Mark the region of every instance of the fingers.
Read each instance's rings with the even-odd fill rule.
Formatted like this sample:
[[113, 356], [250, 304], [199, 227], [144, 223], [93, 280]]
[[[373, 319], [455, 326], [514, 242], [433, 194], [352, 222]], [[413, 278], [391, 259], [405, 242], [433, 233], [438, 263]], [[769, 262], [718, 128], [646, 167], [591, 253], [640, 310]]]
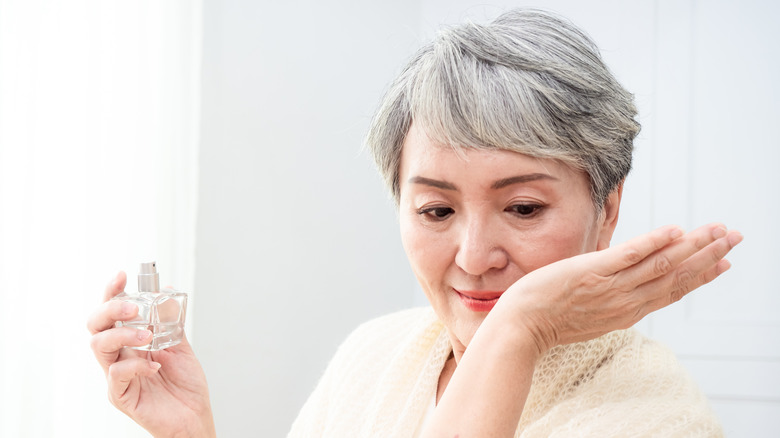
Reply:
[[729, 231], [724, 236], [719, 238], [685, 260], [678, 268], [666, 275], [644, 285], [637, 291], [653, 298], [648, 303], [648, 311], [654, 311], [677, 301], [695, 289], [710, 282], [729, 269], [731, 265], [724, 257], [738, 244], [743, 240], [743, 236], [737, 231]]
[[110, 328], [114, 327], [116, 321], [124, 321], [131, 320], [138, 314], [138, 306], [127, 301], [106, 301], [90, 316], [87, 322], [87, 327], [91, 334], [94, 334]]
[[140, 330], [129, 327], [122, 327], [113, 329], [101, 331], [92, 336], [91, 346], [96, 358], [105, 371], [115, 364], [119, 358], [120, 352], [123, 347], [134, 347], [146, 345], [152, 340], [152, 333], [147, 330]]
[[148, 344], [151, 340], [151, 332], [144, 330], [138, 330], [128, 327], [114, 328], [116, 321], [125, 321], [134, 319], [138, 312], [138, 307], [134, 304], [124, 301], [112, 300], [110, 299], [123, 291], [126, 283], [126, 274], [120, 271], [117, 275], [107, 286], [104, 293], [104, 301], [101, 305], [88, 319], [87, 328], [92, 335], [91, 346], [96, 357], [104, 371], [108, 373], [108, 367], [119, 359], [120, 350], [125, 346], [140, 346]]
[[603, 276], [609, 276], [622, 271], [640, 263], [647, 259], [647, 257], [668, 245], [676, 239], [683, 235], [682, 230], [678, 227], [673, 225], [669, 225], [657, 229], [649, 233], [637, 237], [623, 243], [596, 253], [598, 257], [602, 257], [604, 262], [598, 270], [597, 274]]
[[701, 227], [675, 240], [669, 244], [648, 255], [645, 259], [630, 268], [618, 273], [616, 282], [625, 290], [632, 290], [642, 284], [664, 275], [674, 270], [683, 262], [706, 247], [717, 239], [724, 237], [727, 233], [726, 227], [718, 223], [713, 223]]
[[120, 399], [124, 396], [131, 382], [138, 377], [147, 377], [155, 374], [160, 368], [161, 364], [140, 357], [136, 357], [114, 363], [107, 370], [108, 380], [109, 399], [116, 405], [120, 404]]
[[742, 235], [736, 231], [728, 231], [723, 224], [713, 223], [701, 227], [685, 235], [674, 237], [682, 231], [675, 227], [664, 227], [615, 247], [604, 251], [608, 261], [602, 264], [602, 273], [624, 265], [623, 269], [613, 273], [595, 277], [598, 284], [607, 284], [609, 289], [622, 292], [618, 297], [619, 301], [628, 305], [631, 310], [626, 315], [633, 324], [649, 313], [674, 303], [697, 288], [715, 279], [729, 268], [731, 264], [723, 258], [738, 244], [742, 241]]
[[104, 292], [103, 301], [107, 301], [123, 291], [126, 285], [127, 277], [125, 271], [120, 271], [115, 277], [106, 287]]

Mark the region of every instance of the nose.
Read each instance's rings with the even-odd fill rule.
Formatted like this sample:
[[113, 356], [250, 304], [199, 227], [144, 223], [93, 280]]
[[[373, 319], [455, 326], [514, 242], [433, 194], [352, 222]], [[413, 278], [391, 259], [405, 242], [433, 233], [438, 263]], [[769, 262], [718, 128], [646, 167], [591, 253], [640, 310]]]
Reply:
[[476, 218], [469, 220], [462, 228], [458, 250], [455, 259], [455, 264], [468, 274], [478, 276], [486, 273], [492, 269], [500, 269], [506, 266], [508, 262], [508, 256], [504, 249], [500, 227], [495, 223], [492, 227], [488, 220]]

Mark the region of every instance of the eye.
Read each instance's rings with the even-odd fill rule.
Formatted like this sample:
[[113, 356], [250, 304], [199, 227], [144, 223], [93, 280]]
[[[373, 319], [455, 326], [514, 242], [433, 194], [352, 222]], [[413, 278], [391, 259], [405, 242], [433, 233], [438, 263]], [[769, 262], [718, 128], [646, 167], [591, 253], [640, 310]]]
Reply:
[[426, 207], [418, 210], [417, 213], [427, 219], [433, 221], [441, 221], [445, 219], [455, 212], [452, 208], [448, 207]]
[[506, 211], [514, 213], [522, 217], [531, 217], [537, 214], [542, 208], [542, 206], [537, 204], [518, 204], [507, 207]]

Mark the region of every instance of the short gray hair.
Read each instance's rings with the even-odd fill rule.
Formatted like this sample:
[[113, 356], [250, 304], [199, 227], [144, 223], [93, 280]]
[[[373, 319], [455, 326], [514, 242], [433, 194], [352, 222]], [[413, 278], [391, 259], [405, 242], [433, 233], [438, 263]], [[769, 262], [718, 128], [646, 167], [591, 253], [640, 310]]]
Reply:
[[399, 167], [402, 146], [413, 121], [434, 141], [456, 148], [500, 149], [515, 151], [529, 156], [556, 159], [589, 174], [592, 199], [598, 208], [602, 208], [606, 198], [625, 178], [631, 167], [633, 140], [640, 130], [632, 95], [619, 84], [601, 59], [598, 49], [587, 35], [567, 20], [548, 12], [531, 9], [516, 9], [504, 13], [488, 25], [468, 23], [442, 30], [433, 41], [420, 49], [390, 86], [371, 124], [366, 143], [395, 200], [400, 200]]

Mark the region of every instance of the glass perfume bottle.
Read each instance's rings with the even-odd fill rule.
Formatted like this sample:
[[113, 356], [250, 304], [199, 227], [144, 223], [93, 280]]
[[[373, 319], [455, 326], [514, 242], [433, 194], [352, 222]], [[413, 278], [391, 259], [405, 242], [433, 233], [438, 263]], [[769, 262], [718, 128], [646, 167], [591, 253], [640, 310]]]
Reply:
[[156, 262], [141, 263], [138, 278], [138, 293], [123, 292], [111, 299], [130, 302], [138, 306], [139, 311], [137, 317], [130, 321], [120, 321], [116, 322], [117, 327], [127, 326], [151, 331], [153, 335], [152, 340], [148, 345], [131, 348], [147, 351], [157, 351], [180, 343], [183, 337], [187, 300], [187, 294], [171, 289], [159, 289], [159, 275], [156, 268]]

